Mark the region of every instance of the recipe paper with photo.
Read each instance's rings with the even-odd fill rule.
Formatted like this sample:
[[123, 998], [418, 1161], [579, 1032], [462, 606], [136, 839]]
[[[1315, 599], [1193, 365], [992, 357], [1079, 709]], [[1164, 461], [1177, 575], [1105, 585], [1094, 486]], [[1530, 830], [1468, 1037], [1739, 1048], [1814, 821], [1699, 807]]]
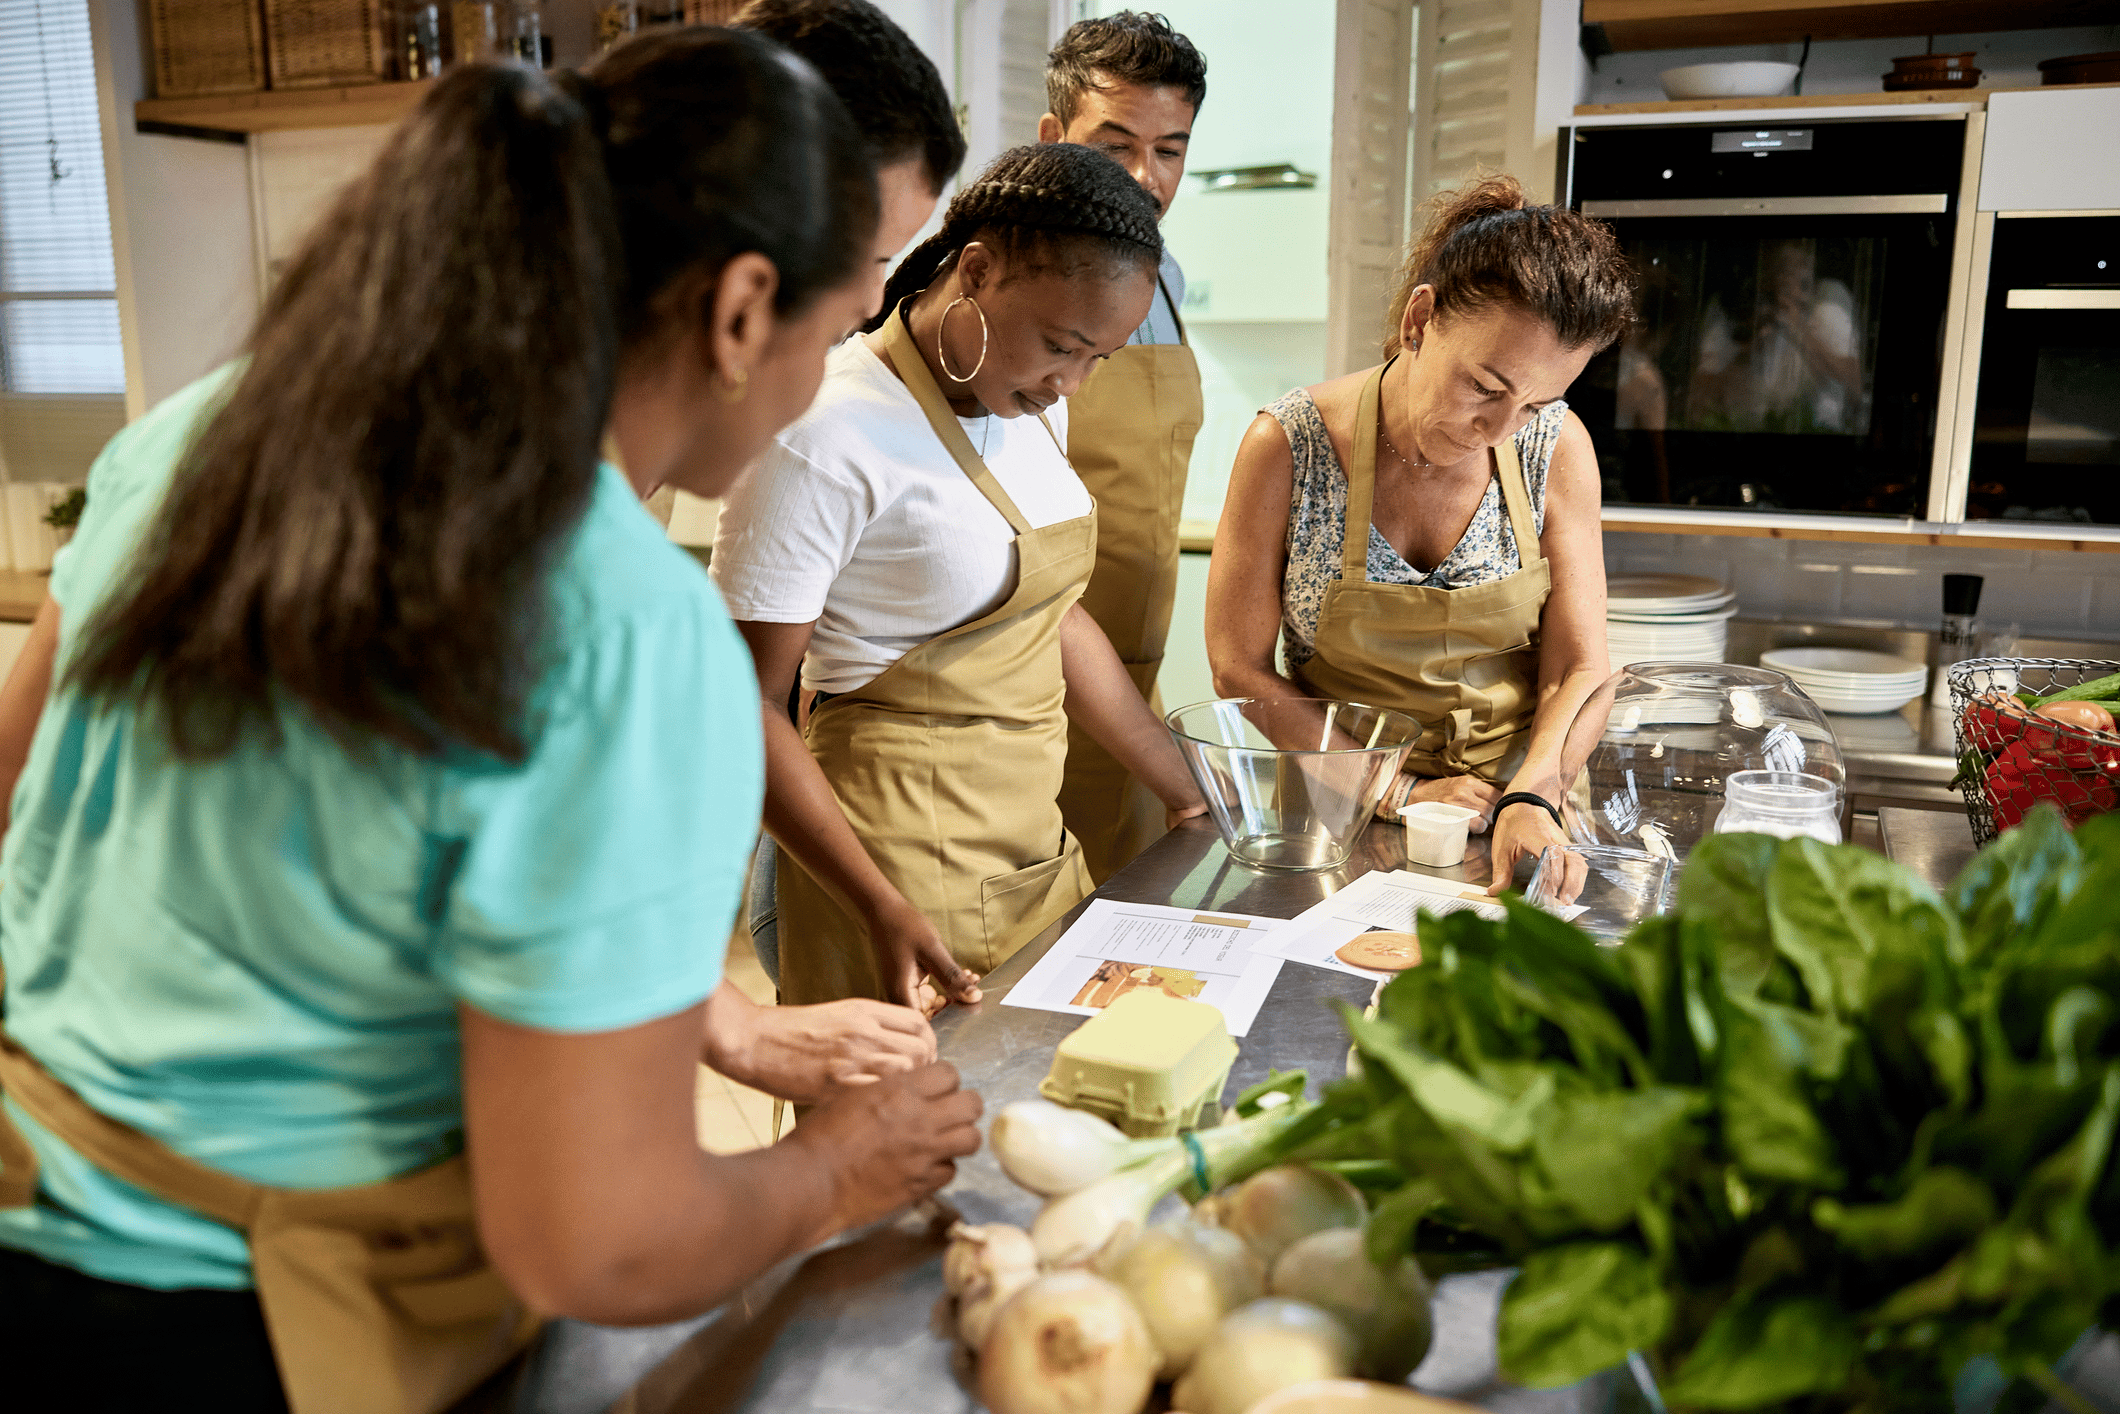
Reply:
[[1380, 931], [1416, 933], [1419, 913], [1435, 915], [1468, 910], [1493, 921], [1504, 917], [1504, 908], [1477, 886], [1406, 871], [1374, 871], [1361, 877], [1266, 936], [1259, 947], [1280, 957], [1369, 979], [1388, 979], [1393, 973], [1351, 965], [1337, 956], [1338, 951], [1365, 933]]
[[1151, 987], [1179, 999], [1206, 1002], [1219, 1008], [1232, 1037], [1246, 1034], [1281, 968], [1281, 958], [1261, 949], [1263, 941], [1287, 924], [1275, 919], [1097, 899], [1001, 1001], [1006, 1005], [1091, 1016], [1127, 992]]

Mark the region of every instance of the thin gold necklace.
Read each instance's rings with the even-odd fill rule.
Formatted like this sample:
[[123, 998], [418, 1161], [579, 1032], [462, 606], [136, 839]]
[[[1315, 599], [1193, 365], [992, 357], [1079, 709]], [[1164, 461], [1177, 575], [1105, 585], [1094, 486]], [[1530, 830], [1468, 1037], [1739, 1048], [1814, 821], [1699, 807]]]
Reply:
[[1436, 465], [1430, 461], [1414, 462], [1398, 449], [1392, 442], [1384, 428], [1384, 418], [1380, 408], [1378, 419], [1378, 433], [1385, 446], [1409, 469], [1420, 468], [1432, 468]]

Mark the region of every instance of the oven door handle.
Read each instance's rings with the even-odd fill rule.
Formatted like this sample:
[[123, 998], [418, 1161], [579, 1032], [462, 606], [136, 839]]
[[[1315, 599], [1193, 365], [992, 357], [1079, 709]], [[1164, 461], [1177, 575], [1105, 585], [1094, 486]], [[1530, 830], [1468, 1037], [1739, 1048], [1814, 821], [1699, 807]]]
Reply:
[[2120, 289], [2013, 288], [2007, 291], [2005, 304], [2008, 309], [2078, 309], [2083, 310], [2120, 309]]
[[1950, 209], [1947, 193], [1920, 194], [1769, 197], [1748, 198], [1734, 197], [1607, 200], [1585, 200], [1580, 207], [1583, 215], [1602, 218], [1794, 216], [1824, 216], [1892, 214], [1940, 214]]

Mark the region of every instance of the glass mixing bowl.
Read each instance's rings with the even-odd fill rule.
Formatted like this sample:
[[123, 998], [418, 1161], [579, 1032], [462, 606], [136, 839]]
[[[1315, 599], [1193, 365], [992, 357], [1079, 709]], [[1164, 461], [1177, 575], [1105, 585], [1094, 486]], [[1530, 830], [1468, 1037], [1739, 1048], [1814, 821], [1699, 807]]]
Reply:
[[1563, 744], [1560, 790], [1569, 833], [1579, 844], [1635, 848], [1682, 863], [1695, 843], [1712, 832], [1725, 804], [1725, 781], [1735, 772], [1753, 770], [1807, 773], [1830, 783], [1836, 816], [1845, 805], [1846, 773], [1839, 744], [1821, 709], [1783, 673], [1765, 669], [1706, 663], [1647, 662], [1634, 664], [1611, 677], [1580, 709]]
[[1336, 868], [1345, 863], [1423, 726], [1408, 714], [1339, 700], [1297, 698], [1216, 700], [1172, 710], [1164, 719], [1207, 803], [1229, 853], [1243, 864], [1266, 870], [1313, 871]]

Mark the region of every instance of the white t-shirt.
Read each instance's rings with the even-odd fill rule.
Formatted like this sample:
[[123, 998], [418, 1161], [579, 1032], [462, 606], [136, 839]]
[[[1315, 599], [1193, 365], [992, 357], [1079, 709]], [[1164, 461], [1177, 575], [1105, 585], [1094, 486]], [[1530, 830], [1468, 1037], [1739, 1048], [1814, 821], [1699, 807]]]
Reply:
[[[914, 647], [997, 608], [1013, 591], [1018, 576], [1013, 530], [942, 445], [912, 394], [860, 337], [832, 351], [818, 395], [805, 415], [781, 434], [724, 503], [710, 570], [737, 621], [817, 623], [801, 673], [805, 688], [841, 693], [865, 685]], [[1066, 443], [1065, 400], [1047, 412], [1053, 436], [1033, 417], [958, 419], [970, 442], [1033, 529], [1089, 515], [1093, 500], [1053, 442]]]

